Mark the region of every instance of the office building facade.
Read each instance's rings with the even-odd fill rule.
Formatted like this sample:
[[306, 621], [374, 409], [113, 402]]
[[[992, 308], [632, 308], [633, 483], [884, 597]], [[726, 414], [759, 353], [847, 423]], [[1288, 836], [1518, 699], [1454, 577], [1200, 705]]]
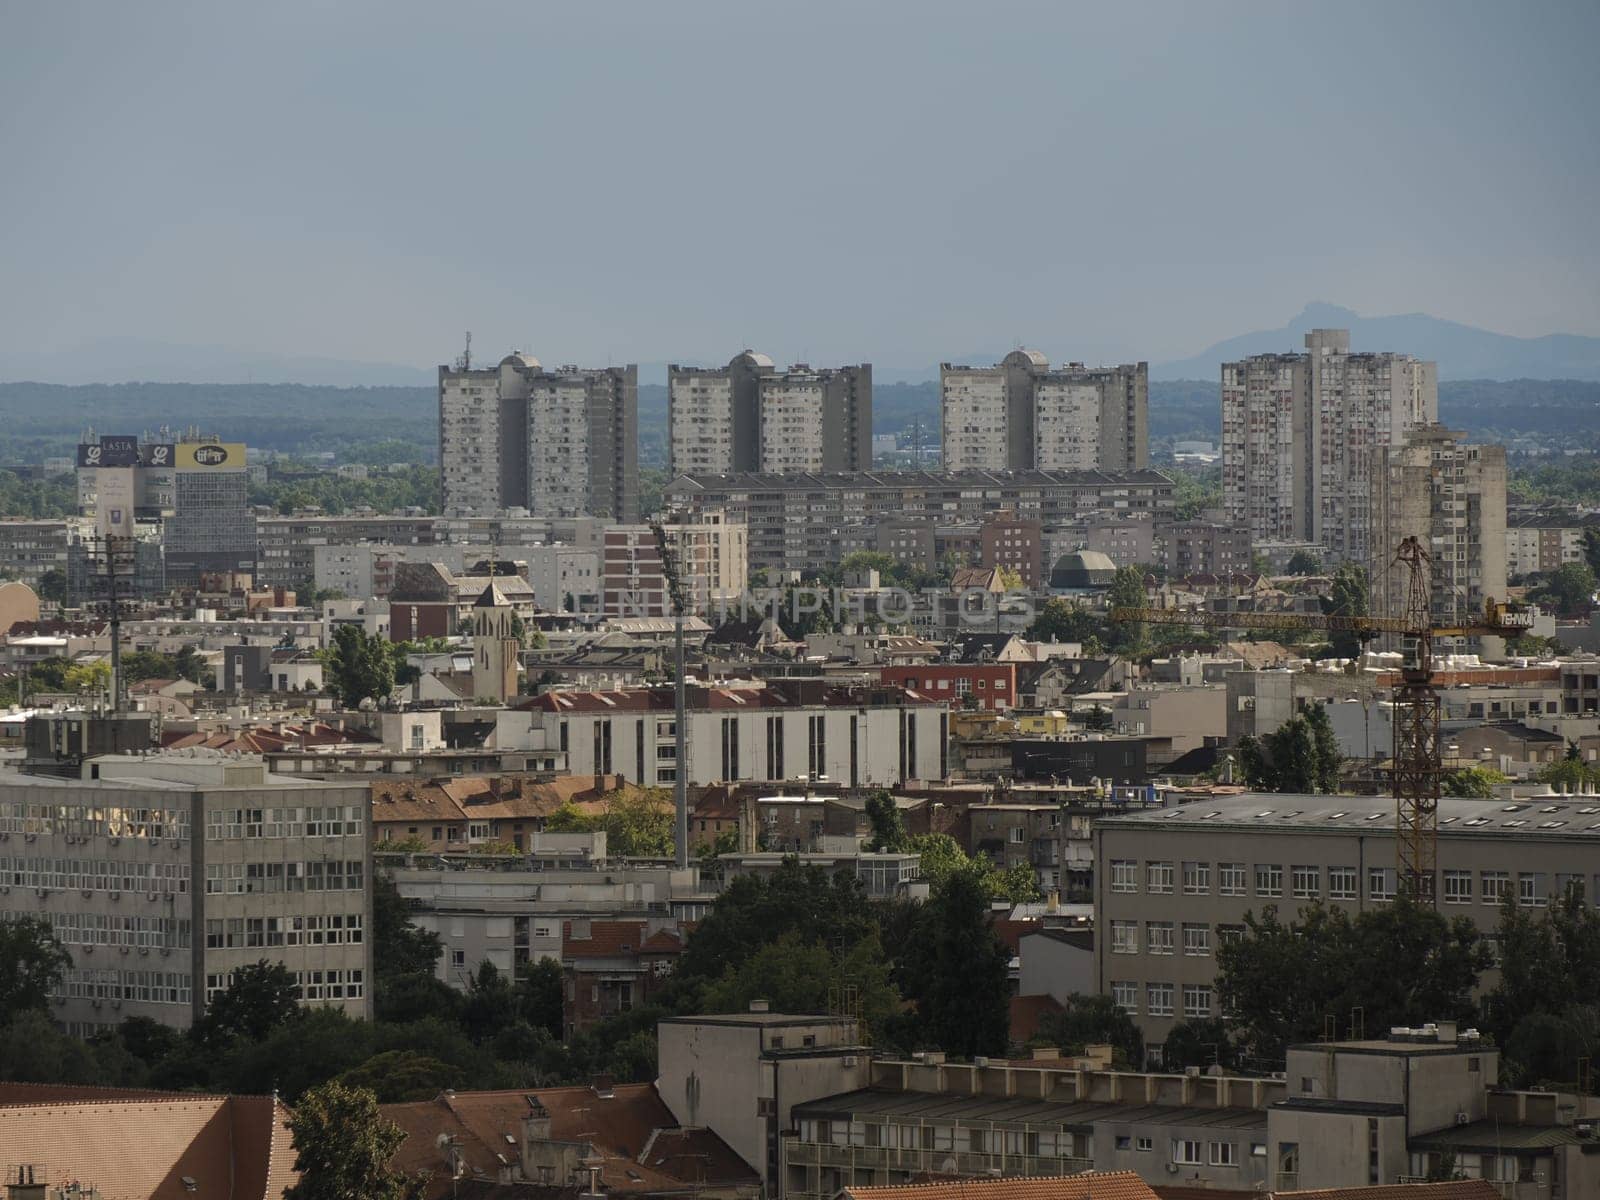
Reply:
[[[72, 1031], [87, 1035], [140, 1015], [181, 1029], [202, 1017], [209, 999], [228, 987], [234, 970], [263, 959], [284, 964], [293, 974], [305, 1004], [332, 1004], [355, 1016], [370, 1016], [372, 975], [368, 790], [365, 784], [304, 781], [268, 773], [260, 758], [207, 759], [153, 753], [108, 755], [86, 762], [86, 779], [11, 773], [0, 775], [0, 905], [6, 919], [34, 917], [46, 921], [72, 960], [53, 997], [51, 1016]], [[71, 713], [61, 723], [87, 719]]]
[[[1221, 1016], [1216, 977], [1218, 947], [1243, 933], [1245, 914], [1275, 905], [1286, 918], [1313, 901], [1355, 913], [1392, 902], [1398, 893], [1394, 804], [1391, 798], [1260, 794], [1214, 799], [1174, 808], [1101, 818], [1094, 831], [1097, 987], [1137, 1020], [1149, 1045], [1159, 1045], [1176, 1022]], [[1437, 894], [1442, 914], [1469, 916], [1492, 938], [1505, 896], [1530, 909], [1542, 908], [1576, 882], [1592, 896], [1600, 882], [1595, 849], [1600, 845], [1600, 804], [1578, 796], [1538, 798], [1510, 803], [1447, 798], [1440, 802]]]

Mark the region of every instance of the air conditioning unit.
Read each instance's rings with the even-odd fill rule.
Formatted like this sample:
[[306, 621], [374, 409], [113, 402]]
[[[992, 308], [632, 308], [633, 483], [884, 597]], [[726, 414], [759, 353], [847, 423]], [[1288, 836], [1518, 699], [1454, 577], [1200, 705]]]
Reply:
[[853, 1055], [843, 1056], [842, 1063], [843, 1067], [850, 1068], [857, 1066], [858, 1057]]
[[86, 954], [92, 954], [95, 949], [95, 945], [91, 943], [85, 945], [82, 951]]
[[120, 891], [112, 890], [114, 891], [109, 892], [109, 898], [113, 900], [120, 900], [121, 895]]
[[1174, 1175], [1178, 1174], [1180, 1169], [1178, 1163], [1169, 1161], [1166, 1165], [1167, 1172]]
[[139, 954], [142, 956], [148, 956], [149, 951], [148, 947], [139, 947]]
[[119, 950], [122, 955], [128, 955], [130, 952], [130, 947], [124, 945], [119, 947]]
[[1201, 1074], [1201, 1067], [1192, 1065], [1185, 1068], [1185, 1075], [1189, 1078], [1198, 1078]]
[[1470, 1123], [1470, 1117], [1468, 1113], [1464, 1111], [1457, 1111], [1454, 1118], [1456, 1126], [1464, 1126]]
[[147, 899], [153, 901], [157, 899], [158, 895], [157, 891], [151, 891], [147, 893]]

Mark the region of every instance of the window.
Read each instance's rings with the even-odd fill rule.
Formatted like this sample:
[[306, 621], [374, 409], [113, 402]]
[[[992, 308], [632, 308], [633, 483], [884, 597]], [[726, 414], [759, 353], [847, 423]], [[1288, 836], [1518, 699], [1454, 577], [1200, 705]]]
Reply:
[[1255, 868], [1255, 895], [1265, 897], [1281, 897], [1283, 882], [1283, 870], [1281, 865], [1272, 864], [1266, 865], [1257, 864]]
[[1320, 897], [1321, 872], [1320, 867], [1312, 865], [1296, 865], [1291, 867], [1291, 877], [1292, 893], [1295, 898], [1306, 899], [1316, 899]]
[[1152, 955], [1171, 955], [1174, 951], [1174, 924], [1169, 921], [1153, 922], [1146, 922], [1146, 951]]
[[1480, 894], [1482, 902], [1486, 904], [1499, 904], [1510, 891], [1510, 877], [1508, 872], [1497, 870], [1485, 870], [1480, 872]]
[[1203, 1165], [1201, 1143], [1197, 1140], [1181, 1139], [1172, 1139], [1172, 1161], [1181, 1165]]
[[1394, 899], [1396, 887], [1396, 868], [1382, 867], [1368, 868], [1368, 898], [1374, 901], [1388, 901]]
[[1218, 943], [1224, 945], [1234, 943], [1242, 939], [1245, 934], [1245, 926], [1238, 924], [1219, 924], [1216, 928], [1216, 938]]
[[1358, 880], [1356, 867], [1338, 866], [1328, 868], [1328, 895], [1330, 899], [1343, 900], [1354, 900], [1358, 898]]
[[1218, 893], [1225, 896], [1243, 896], [1246, 891], [1246, 864], [1225, 862], [1218, 865], [1219, 883]]
[[1448, 869], [1443, 871], [1443, 901], [1448, 904], [1470, 904], [1473, 899], [1473, 879], [1471, 870]]
[[1130, 860], [1112, 860], [1110, 890], [1114, 893], [1135, 893], [1137, 889], [1137, 862]]
[[1168, 1017], [1173, 1016], [1174, 986], [1170, 983], [1149, 983], [1146, 987], [1146, 1001], [1147, 1015], [1153, 1017]]
[[1524, 907], [1545, 907], [1548, 902], [1548, 893], [1547, 876], [1543, 873], [1531, 873], [1525, 872], [1518, 875], [1518, 903]]
[[1115, 1135], [1115, 1147], [1117, 1150], [1124, 1151], [1130, 1150], [1132, 1145], [1132, 1139], [1130, 1135]]
[[1115, 921], [1111, 921], [1111, 952], [1115, 954], [1135, 954], [1139, 952], [1137, 923], [1130, 921]]
[[1183, 951], [1185, 956], [1198, 957], [1209, 957], [1211, 953], [1211, 930], [1209, 925], [1185, 923], [1183, 927]]
[[1111, 985], [1112, 996], [1117, 1006], [1123, 1011], [1131, 1015], [1137, 1015], [1138, 1009], [1138, 988], [1136, 983], [1127, 981], [1113, 981]]
[[1153, 1150], [1153, 1138], [1149, 1136], [1138, 1136], [1135, 1140], [1135, 1149], [1139, 1152], [1149, 1152]]
[[1010, 828], [1008, 833], [1009, 841], [1014, 844], [1021, 844], [1024, 840], [1025, 830], [1020, 826]]
[[1153, 894], [1170, 894], [1173, 890], [1174, 870], [1172, 861], [1154, 861], [1147, 864], [1147, 891]]
[[466, 958], [464, 950], [451, 950], [452, 967], [464, 967]]
[[1183, 985], [1183, 1005], [1185, 1018], [1196, 1019], [1208, 1018], [1212, 1015], [1213, 995], [1211, 987], [1204, 985]]
[[1235, 1143], [1223, 1142], [1210, 1142], [1208, 1147], [1210, 1165], [1215, 1166], [1234, 1167], [1238, 1165], [1237, 1158], [1237, 1147]]
[[1204, 862], [1185, 862], [1182, 869], [1183, 875], [1183, 890], [1185, 894], [1196, 895], [1209, 894], [1210, 888], [1211, 864]]

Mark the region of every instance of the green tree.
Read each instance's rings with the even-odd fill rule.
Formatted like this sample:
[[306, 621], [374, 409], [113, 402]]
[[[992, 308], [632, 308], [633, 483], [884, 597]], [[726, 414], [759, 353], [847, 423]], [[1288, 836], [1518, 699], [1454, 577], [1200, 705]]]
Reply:
[[519, 976], [516, 986], [517, 1007], [521, 1017], [536, 1029], [542, 1029], [551, 1036], [559, 1038], [563, 1030], [563, 972], [558, 960], [543, 957], [526, 965]]
[[1040, 1020], [1036, 1043], [1057, 1046], [1063, 1055], [1069, 1057], [1082, 1055], [1090, 1044], [1104, 1044], [1112, 1046], [1115, 1064], [1122, 1069], [1142, 1070], [1144, 1066], [1144, 1045], [1142, 1035], [1134, 1019], [1109, 996], [1074, 993], [1066, 998], [1061, 1012], [1048, 1014]]
[[484, 960], [469, 980], [466, 999], [462, 1009], [461, 1020], [463, 1029], [475, 1043], [481, 1044], [490, 1040], [498, 1030], [516, 1018], [518, 1005], [517, 997], [510, 981], [505, 978], [492, 962]]
[[381, 1115], [374, 1092], [332, 1081], [312, 1089], [300, 1098], [289, 1121], [299, 1180], [286, 1194], [289, 1200], [403, 1200], [414, 1194], [412, 1184], [389, 1164], [405, 1137], [404, 1131]]
[[63, 690], [78, 693], [87, 694], [108, 691], [111, 681], [111, 667], [108, 660], [100, 659], [92, 662], [72, 665], [66, 668], [63, 677]]
[[1579, 615], [1590, 610], [1596, 586], [1596, 572], [1585, 562], [1564, 563], [1549, 575], [1544, 582], [1531, 595], [1550, 603], [1563, 615]]
[[276, 1029], [300, 1016], [299, 987], [289, 969], [281, 963], [262, 959], [235, 969], [228, 987], [211, 999], [202, 1023], [202, 1039], [210, 1045], [220, 1045], [237, 1038], [259, 1043]]
[[1246, 734], [1237, 746], [1240, 767], [1249, 786], [1258, 790], [1297, 794], [1337, 793], [1343, 759], [1325, 709], [1319, 704], [1311, 704], [1261, 740]]
[[1585, 527], [1581, 536], [1581, 543], [1585, 562], [1589, 567], [1600, 578], [1600, 526], [1591, 525]]
[[1217, 987], [1222, 1009], [1228, 1012], [1242, 1054], [1258, 1063], [1281, 1062], [1287, 1045], [1321, 1038], [1327, 1016], [1345, 1020], [1354, 1008], [1363, 1008], [1368, 1029], [1440, 1019], [1469, 1019], [1473, 1011], [1472, 992], [1490, 958], [1473, 921], [1465, 916], [1451, 919], [1402, 897], [1393, 902], [1364, 911], [1352, 918], [1347, 912], [1312, 902], [1291, 921], [1281, 920], [1274, 905], [1246, 915], [1243, 934], [1219, 945]]
[[0, 923], [0, 1012], [8, 1015], [30, 1010], [45, 1009], [51, 992], [60, 984], [64, 972], [72, 966], [72, 959], [54, 935], [48, 922], [38, 918], [25, 917]]
[[[1108, 605], [1112, 608], [1143, 608], [1147, 602], [1142, 573], [1134, 566], [1124, 566], [1117, 569], [1108, 594]], [[1110, 641], [1111, 647], [1128, 657], [1136, 657], [1143, 647], [1146, 639], [1146, 626], [1140, 622], [1116, 622], [1111, 626]]]
[[753, 999], [766, 998], [776, 1012], [817, 1013], [828, 1011], [830, 1000], [848, 987], [857, 989], [866, 1023], [877, 1031], [900, 1007], [901, 996], [890, 978], [890, 968], [874, 930], [837, 954], [813, 931], [789, 930], [780, 938], [762, 947], [737, 967], [731, 965], [701, 993], [705, 1012], [745, 1012]]
[[909, 840], [900, 812], [892, 795], [887, 790], [877, 789], [869, 794], [865, 803], [865, 813], [872, 831], [864, 847], [868, 852], [901, 852], [905, 850]]
[[1494, 768], [1477, 766], [1452, 771], [1441, 779], [1441, 791], [1446, 796], [1488, 799], [1495, 796], [1495, 787], [1509, 782], [1508, 777]]
[[1286, 574], [1293, 576], [1308, 576], [1321, 574], [1323, 567], [1321, 558], [1313, 552], [1303, 549], [1295, 552], [1288, 561], [1286, 565]]
[[909, 997], [914, 999], [924, 1036], [932, 1044], [957, 1057], [1003, 1054], [1009, 1041], [1010, 951], [992, 929], [985, 884], [977, 873], [969, 870], [953, 873], [917, 914], [917, 933], [903, 968]]
[[1076, 643], [1083, 645], [1085, 654], [1097, 653], [1105, 633], [1103, 624], [1081, 603], [1053, 596], [1041, 605], [1034, 619], [1026, 629], [1028, 639], [1045, 642]]
[[[1367, 575], [1365, 569], [1351, 562], [1340, 566], [1331, 578], [1329, 595], [1321, 600], [1322, 611], [1328, 615], [1347, 617], [1364, 617], [1370, 615], [1370, 599]], [[1358, 658], [1371, 636], [1339, 631], [1333, 633], [1330, 639], [1333, 657]]]
[[1162, 1046], [1162, 1065], [1164, 1070], [1171, 1071], [1189, 1067], [1205, 1068], [1216, 1065], [1232, 1069], [1238, 1062], [1227, 1021], [1216, 1018], [1201, 1018], [1177, 1022], [1170, 1029]]
[[611, 857], [634, 858], [670, 858], [675, 852], [675, 809], [669, 794], [664, 789], [641, 789], [628, 789], [614, 793], [608, 801], [600, 826], [607, 833], [607, 852]]
[[67, 578], [65, 572], [57, 568], [51, 568], [40, 575], [35, 591], [41, 600], [58, 604], [65, 604], [67, 600]]
[[448, 1088], [465, 1086], [462, 1068], [411, 1050], [397, 1049], [379, 1053], [339, 1075], [335, 1081], [346, 1088], [369, 1090], [380, 1104], [432, 1099]]
[[322, 655], [328, 684], [345, 708], [357, 709], [365, 699], [380, 702], [387, 699], [395, 687], [395, 662], [387, 639], [376, 633], [369, 634], [356, 625], [342, 623], [335, 631], [333, 643]]
[[391, 875], [375, 871], [373, 878], [373, 947], [375, 967], [378, 979], [421, 973], [433, 975], [443, 948], [439, 934], [414, 925], [410, 920], [416, 906], [401, 896]]

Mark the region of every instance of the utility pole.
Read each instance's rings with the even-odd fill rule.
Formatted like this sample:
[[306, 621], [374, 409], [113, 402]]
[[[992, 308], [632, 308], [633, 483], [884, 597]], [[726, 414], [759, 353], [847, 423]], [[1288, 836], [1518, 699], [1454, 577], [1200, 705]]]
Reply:
[[675, 677], [675, 789], [675, 842], [676, 864], [679, 869], [687, 869], [689, 862], [688, 803], [687, 799], [686, 672], [684, 629], [687, 606], [676, 553], [670, 545], [665, 529], [660, 520], [651, 520], [650, 527], [655, 538], [674, 615]]

